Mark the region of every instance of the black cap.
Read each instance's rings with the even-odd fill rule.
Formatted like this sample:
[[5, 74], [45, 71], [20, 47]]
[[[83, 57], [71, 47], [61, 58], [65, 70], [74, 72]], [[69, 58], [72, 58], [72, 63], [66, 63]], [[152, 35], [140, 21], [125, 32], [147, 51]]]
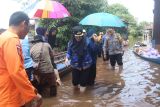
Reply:
[[72, 33], [73, 31], [74, 36], [83, 36], [83, 30], [82, 26], [76, 26], [72, 28]]

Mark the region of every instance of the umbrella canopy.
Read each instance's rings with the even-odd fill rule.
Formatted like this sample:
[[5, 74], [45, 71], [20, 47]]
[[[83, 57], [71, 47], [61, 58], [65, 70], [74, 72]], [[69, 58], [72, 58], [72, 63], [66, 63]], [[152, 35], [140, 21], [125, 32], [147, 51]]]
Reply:
[[31, 6], [32, 9], [30, 9], [31, 11], [30, 16], [33, 18], [53, 18], [57, 19], [58, 18], [62, 18], [69, 17], [70, 15], [70, 14], [66, 8], [60, 3], [56, 1], [44, 0], [40, 0], [42, 1], [35, 2], [34, 5]]
[[80, 24], [85, 25], [93, 25], [103, 27], [125, 27], [126, 26], [121, 19], [117, 16], [107, 13], [93, 13], [95, 14], [91, 14], [87, 16], [80, 21]]

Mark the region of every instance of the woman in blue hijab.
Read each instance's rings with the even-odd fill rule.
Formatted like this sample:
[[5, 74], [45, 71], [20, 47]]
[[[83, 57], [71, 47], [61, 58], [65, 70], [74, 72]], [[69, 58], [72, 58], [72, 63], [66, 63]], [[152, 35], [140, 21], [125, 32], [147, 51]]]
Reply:
[[73, 71], [72, 72], [72, 83], [75, 89], [79, 89], [79, 84], [80, 86], [80, 91], [85, 91], [85, 88], [88, 84], [88, 78], [90, 67], [92, 63], [92, 59], [89, 53], [86, 39], [83, 34], [82, 29], [83, 31], [82, 27], [78, 26], [77, 26], [73, 28], [73, 35], [71, 40], [69, 41], [68, 46], [66, 58], [66, 60], [67, 62], [69, 58], [71, 61], [70, 63]]

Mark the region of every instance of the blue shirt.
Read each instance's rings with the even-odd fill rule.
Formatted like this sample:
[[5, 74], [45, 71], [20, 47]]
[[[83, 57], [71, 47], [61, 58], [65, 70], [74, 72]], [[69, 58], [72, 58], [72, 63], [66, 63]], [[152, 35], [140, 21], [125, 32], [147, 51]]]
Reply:
[[102, 36], [102, 48], [104, 44], [106, 39], [107, 39], [107, 35], [106, 34]]
[[33, 67], [33, 61], [30, 54], [30, 48], [28, 38], [28, 36], [27, 36], [22, 40], [21, 41], [22, 49], [24, 60], [25, 69], [32, 67]]

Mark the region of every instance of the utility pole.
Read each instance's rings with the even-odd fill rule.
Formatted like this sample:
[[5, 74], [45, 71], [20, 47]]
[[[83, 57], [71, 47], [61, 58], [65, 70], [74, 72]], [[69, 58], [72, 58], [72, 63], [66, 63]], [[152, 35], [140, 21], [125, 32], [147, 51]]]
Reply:
[[160, 52], [160, 0], [154, 0], [154, 12], [153, 10], [154, 15], [154, 19], [153, 32], [153, 40], [152, 44], [154, 48], [158, 49]]

